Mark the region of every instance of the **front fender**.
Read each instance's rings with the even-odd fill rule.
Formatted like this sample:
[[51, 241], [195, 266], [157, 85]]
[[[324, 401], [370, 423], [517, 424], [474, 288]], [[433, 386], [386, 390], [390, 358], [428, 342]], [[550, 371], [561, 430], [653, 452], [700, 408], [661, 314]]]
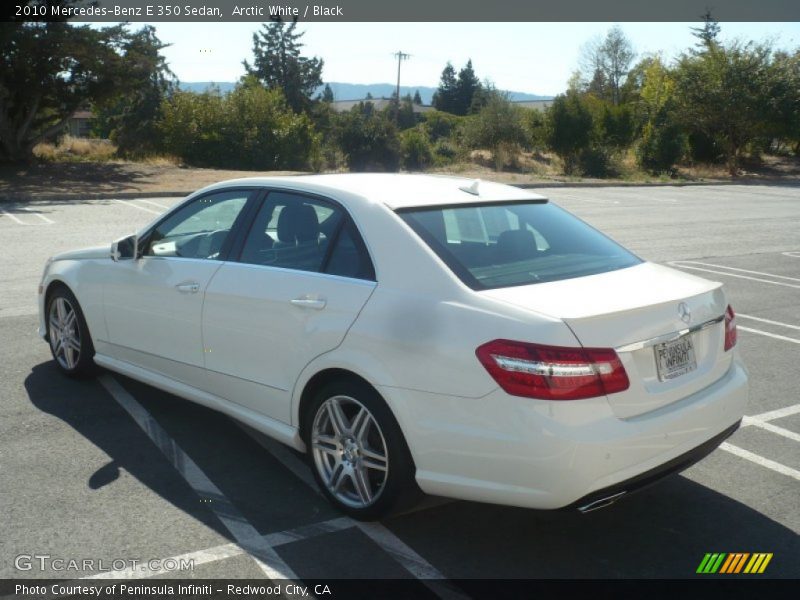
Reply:
[[58, 260], [51, 263], [42, 280], [38, 299], [39, 313], [39, 327], [38, 332], [41, 337], [46, 339], [47, 328], [46, 319], [46, 299], [53, 286], [59, 284], [65, 285], [75, 296], [86, 320], [88, 329], [93, 342], [96, 347], [98, 341], [103, 341], [108, 339], [104, 310], [102, 277], [101, 272], [106, 265], [102, 263], [111, 262], [109, 258], [84, 260]]

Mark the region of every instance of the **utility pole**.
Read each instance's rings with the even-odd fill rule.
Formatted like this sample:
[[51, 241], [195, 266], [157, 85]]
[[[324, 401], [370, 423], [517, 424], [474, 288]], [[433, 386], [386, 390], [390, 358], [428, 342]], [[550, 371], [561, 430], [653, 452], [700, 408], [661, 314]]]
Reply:
[[396, 122], [399, 122], [400, 96], [400, 79], [401, 65], [402, 61], [410, 58], [412, 56], [410, 54], [404, 53], [401, 51], [397, 51], [393, 56], [397, 57], [398, 61], [397, 76], [396, 99], [395, 116]]

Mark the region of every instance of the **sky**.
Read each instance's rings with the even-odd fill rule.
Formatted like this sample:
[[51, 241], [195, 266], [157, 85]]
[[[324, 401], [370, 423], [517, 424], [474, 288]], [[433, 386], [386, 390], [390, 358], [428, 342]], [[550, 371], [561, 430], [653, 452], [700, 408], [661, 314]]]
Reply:
[[[312, 23], [299, 23], [298, 30], [304, 31], [304, 54], [324, 58], [323, 80], [352, 83], [395, 83], [397, 75], [397, 61], [393, 54], [402, 51], [412, 56], [402, 64], [401, 85], [437, 87], [442, 69], [449, 60], [458, 70], [471, 57], [477, 75], [492, 82], [499, 89], [545, 95], [555, 95], [564, 91], [571, 75], [578, 67], [581, 46], [593, 37], [604, 36], [613, 23]], [[161, 40], [172, 45], [163, 51], [172, 70], [181, 81], [236, 81], [244, 73], [242, 59], [252, 59], [252, 34], [262, 25], [249, 23], [153, 23]], [[668, 60], [696, 43], [689, 29], [698, 23], [621, 23], [621, 27], [632, 43], [637, 55], [660, 52]], [[791, 49], [800, 47], [800, 23], [722, 23], [722, 39], [773, 40], [777, 48]]]

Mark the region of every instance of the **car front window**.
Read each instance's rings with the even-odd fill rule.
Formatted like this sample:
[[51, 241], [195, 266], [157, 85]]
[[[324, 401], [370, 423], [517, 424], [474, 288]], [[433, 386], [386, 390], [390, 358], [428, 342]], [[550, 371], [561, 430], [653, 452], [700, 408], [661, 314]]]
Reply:
[[144, 255], [151, 256], [190, 258], [217, 259], [235, 221], [242, 210], [251, 192], [246, 189], [225, 192], [213, 193], [202, 197], [181, 208], [161, 222], [153, 231], [144, 251]]

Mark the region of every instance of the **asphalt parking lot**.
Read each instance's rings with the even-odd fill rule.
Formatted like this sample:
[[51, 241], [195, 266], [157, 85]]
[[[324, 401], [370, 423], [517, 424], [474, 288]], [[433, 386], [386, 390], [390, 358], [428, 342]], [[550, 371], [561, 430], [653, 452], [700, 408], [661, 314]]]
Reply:
[[[0, 578], [165, 577], [411, 578], [443, 580], [430, 591], [447, 598], [463, 591], [446, 580], [472, 578], [692, 578], [705, 552], [774, 553], [763, 577], [800, 578], [800, 320], [800, 186], [726, 186], [562, 188], [538, 190], [607, 233], [644, 258], [725, 283], [739, 323], [739, 347], [751, 375], [751, 397], [744, 426], [717, 451], [687, 471], [605, 509], [583, 515], [571, 512], [544, 512], [429, 498], [419, 509], [378, 523], [359, 524], [334, 511], [317, 492], [299, 456], [249, 433], [225, 417], [123, 377], [106, 373], [96, 380], [73, 381], [58, 375], [46, 345], [36, 336], [35, 292], [46, 257], [67, 249], [107, 243], [138, 228], [180, 199], [170, 198], [0, 204], [0, 506]], [[34, 560], [29, 570], [20, 554], [95, 560], [89, 568], [63, 571]], [[194, 560], [194, 570], [171, 571], [181, 560]], [[157, 562], [131, 568], [131, 559]]]

